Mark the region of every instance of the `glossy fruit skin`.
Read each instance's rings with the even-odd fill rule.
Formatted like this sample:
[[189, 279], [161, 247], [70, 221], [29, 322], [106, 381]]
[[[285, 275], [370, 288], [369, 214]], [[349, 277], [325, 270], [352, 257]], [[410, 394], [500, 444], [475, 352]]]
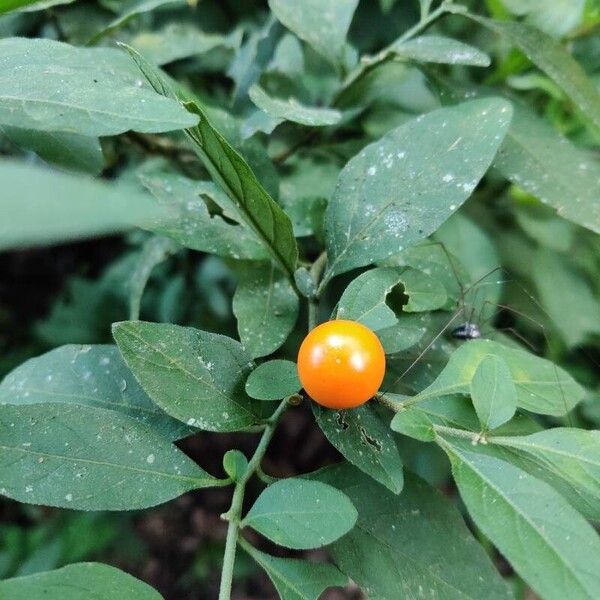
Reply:
[[302, 342], [298, 355], [298, 372], [299, 378], [307, 394], [317, 403], [327, 408], [338, 409], [354, 408], [363, 404], [373, 397], [380, 387], [385, 373], [385, 355], [382, 345], [373, 331], [358, 322], [345, 320], [334, 320], [322, 324], [313, 329]]

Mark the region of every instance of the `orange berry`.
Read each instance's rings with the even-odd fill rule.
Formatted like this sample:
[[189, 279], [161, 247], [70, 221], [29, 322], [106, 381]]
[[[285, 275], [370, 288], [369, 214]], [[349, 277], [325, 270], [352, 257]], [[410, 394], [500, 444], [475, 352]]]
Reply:
[[298, 372], [299, 378], [307, 394], [317, 403], [328, 408], [339, 409], [352, 408], [362, 405], [375, 395], [381, 385], [385, 371], [385, 355], [382, 345], [374, 332], [367, 327], [357, 322], [345, 320], [334, 320], [322, 324], [310, 331], [303, 341], [298, 354]]

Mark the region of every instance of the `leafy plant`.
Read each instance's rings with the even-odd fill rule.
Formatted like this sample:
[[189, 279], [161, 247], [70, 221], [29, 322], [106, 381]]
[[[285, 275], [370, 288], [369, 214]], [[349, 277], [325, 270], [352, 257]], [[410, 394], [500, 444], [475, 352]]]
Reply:
[[[0, 2], [0, 172], [2, 183], [0, 249], [6, 251], [129, 231], [126, 250], [97, 280], [74, 278], [47, 318], [31, 325], [29, 359], [7, 373], [0, 385], [0, 494], [21, 503], [84, 511], [145, 510], [195, 490], [221, 487], [231, 491], [218, 598], [231, 599], [239, 547], [265, 571], [282, 599], [316, 599], [325, 589], [355, 583], [369, 598], [524, 598], [528, 586], [544, 599], [600, 598], [600, 438], [599, 434], [600, 216], [598, 9], [594, 2], [433, 1], [271, 0], [267, 3], [37, 0]], [[87, 560], [84, 552], [24, 573], [4, 568], [0, 598], [160, 599], [154, 588], [111, 566]], [[282, 479], [263, 472], [265, 455], [282, 419], [309, 415], [341, 457], [340, 463]], [[204, 434], [256, 433], [256, 447], [249, 457], [235, 447], [223, 454], [223, 473], [210, 473], [185, 453], [180, 441]], [[317, 340], [319, 323], [330, 320], [333, 339]], [[338, 351], [349, 338], [364, 353]], [[326, 547], [318, 562], [307, 551]], [[272, 552], [272, 544], [303, 553]]]

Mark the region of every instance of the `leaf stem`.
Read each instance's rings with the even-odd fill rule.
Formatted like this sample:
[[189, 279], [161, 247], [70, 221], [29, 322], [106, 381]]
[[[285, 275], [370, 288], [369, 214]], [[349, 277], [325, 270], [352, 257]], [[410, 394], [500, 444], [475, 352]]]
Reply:
[[[316, 287], [320, 289], [319, 284], [324, 270], [327, 263], [327, 253], [323, 251], [312, 265], [309, 272], [314, 282]], [[308, 331], [312, 330], [317, 325], [318, 319], [319, 297], [319, 290], [312, 298], [309, 298], [308, 305]]]
[[475, 445], [479, 443], [487, 444], [487, 439], [483, 437], [482, 433], [478, 433], [466, 430], [450, 427], [439, 425], [434, 425], [433, 428], [436, 433], [442, 433], [453, 436], [469, 440]]
[[233, 572], [240, 528], [242, 505], [247, 482], [259, 469], [278, 422], [288, 405], [288, 398], [285, 398], [267, 421], [258, 445], [244, 473], [236, 483], [229, 510], [225, 513], [221, 517], [229, 522], [226, 539], [219, 595], [219, 600], [230, 600], [233, 578]]

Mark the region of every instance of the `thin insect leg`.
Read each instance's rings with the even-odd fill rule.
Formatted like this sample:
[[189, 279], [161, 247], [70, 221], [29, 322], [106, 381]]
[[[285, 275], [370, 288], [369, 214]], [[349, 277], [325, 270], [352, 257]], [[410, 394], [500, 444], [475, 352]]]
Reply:
[[439, 241], [431, 240], [428, 245], [438, 245], [442, 250], [445, 255], [453, 274], [459, 287], [461, 298], [464, 294], [465, 287], [459, 276], [454, 260], [451, 253], [449, 252], [444, 243]]
[[[417, 364], [431, 348], [450, 327], [454, 323], [455, 323], [461, 314], [465, 315], [465, 297], [470, 291], [475, 290], [480, 286], [487, 285], [484, 280], [499, 271], [507, 272], [504, 268], [500, 266], [493, 269], [478, 279], [467, 287], [462, 283], [450, 254], [443, 243], [432, 241], [430, 245], [439, 245], [446, 256], [450, 264], [460, 290], [460, 296], [458, 300], [459, 307], [455, 313], [435, 336], [402, 373], [394, 379], [388, 389], [382, 392], [383, 395], [398, 384]], [[492, 282], [488, 285], [497, 285], [499, 282]]]
[[450, 264], [460, 290], [459, 307], [455, 313], [446, 323], [443, 327], [402, 373], [394, 379], [388, 389], [382, 392], [383, 395], [398, 384], [417, 364], [431, 348], [459, 317], [462, 313], [464, 316], [466, 308], [464, 300], [467, 293], [481, 285], [485, 285], [484, 280], [503, 267], [495, 268], [480, 278], [472, 284], [465, 288], [459, 277], [449, 252], [442, 242], [431, 242], [431, 245], [440, 245]]
[[385, 395], [389, 390], [389, 389], [394, 387], [407, 375], [443, 334], [448, 330], [451, 325], [463, 311], [463, 309], [459, 309], [444, 326], [411, 363], [392, 383], [382, 394]]

